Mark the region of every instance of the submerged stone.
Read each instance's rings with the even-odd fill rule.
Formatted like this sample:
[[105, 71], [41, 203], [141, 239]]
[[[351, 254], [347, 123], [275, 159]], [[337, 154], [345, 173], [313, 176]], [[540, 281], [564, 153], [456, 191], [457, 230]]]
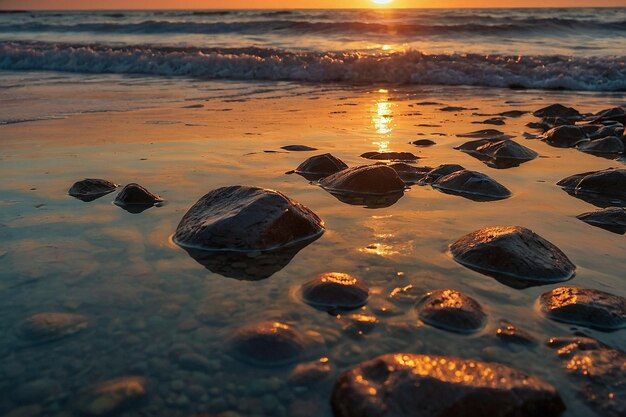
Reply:
[[332, 373], [332, 367], [327, 358], [321, 358], [321, 359], [313, 362], [303, 363], [297, 365], [292, 371], [289, 376], [289, 383], [298, 386], [306, 386], [315, 384], [327, 378]]
[[297, 167], [294, 172], [310, 180], [316, 180], [338, 172], [348, 168], [348, 166], [342, 161], [329, 153], [324, 154], [311, 157], [306, 160]]
[[485, 139], [493, 139], [495, 138], [502, 139], [508, 138], [512, 137], [505, 134], [505, 133], [499, 130], [495, 129], [484, 129], [471, 132], [459, 134], [455, 135], [458, 137], [470, 138]]
[[560, 287], [541, 295], [540, 302], [542, 311], [551, 319], [562, 322], [569, 323], [604, 331], [618, 330], [626, 327], [626, 298], [601, 291], [593, 289], [573, 287]]
[[533, 115], [537, 117], [547, 118], [552, 118], [557, 117], [572, 120], [577, 120], [581, 119], [581, 115], [576, 109], [569, 107], [564, 106], [560, 104], [554, 104], [535, 111]]
[[475, 124], [481, 124], [500, 125], [505, 125], [505, 118], [503, 117], [494, 117], [478, 122], [472, 122]]
[[34, 343], [41, 343], [55, 340], [75, 334], [89, 327], [89, 321], [87, 317], [82, 315], [68, 313], [48, 312], [35, 314], [22, 321], [18, 326], [16, 330], [17, 336], [23, 340]]
[[547, 131], [543, 136], [542, 140], [555, 147], [566, 148], [573, 147], [583, 142], [589, 141], [589, 139], [583, 128], [579, 126], [567, 125], [562, 126], [558, 126]]
[[263, 322], [245, 326], [236, 330], [230, 339], [230, 348], [231, 352], [236, 358], [248, 363], [265, 366], [275, 366], [284, 365], [295, 361], [305, 352], [305, 342], [301, 334], [290, 326], [286, 324], [278, 322]]
[[578, 215], [577, 218], [591, 225], [619, 234], [626, 234], [626, 209], [622, 207], [610, 207], [604, 209], [585, 213]]
[[626, 169], [615, 169], [612, 168], [604, 170], [587, 172], [570, 176], [558, 182], [557, 185], [561, 186], [566, 192], [575, 197], [580, 198], [595, 205], [600, 207], [617, 206], [622, 206], [626, 205]]
[[445, 164], [437, 167], [428, 172], [423, 178], [419, 181], [420, 185], [432, 184], [440, 178], [441, 178], [452, 173], [465, 170], [465, 168], [459, 165], [455, 164]]
[[343, 310], [350, 310], [358, 308], [366, 304], [369, 296], [369, 289], [361, 280], [357, 278], [344, 273], [328, 272], [320, 275], [302, 285], [300, 289], [300, 296], [304, 302], [318, 309], [326, 311]]
[[117, 196], [114, 202], [117, 205], [132, 213], [139, 213], [155, 205], [155, 204], [163, 202], [162, 198], [152, 193], [142, 186], [135, 183], [130, 183], [123, 188]]
[[403, 287], [397, 287], [393, 289], [390, 293], [388, 297], [389, 300], [397, 304], [413, 304], [417, 301], [423, 297], [423, 292], [410, 284]]
[[354, 337], [359, 337], [371, 333], [376, 327], [380, 321], [375, 316], [363, 314], [351, 314], [342, 319], [346, 322], [346, 323], [343, 329], [347, 334]]
[[306, 151], [314, 151], [319, 149], [311, 147], [304, 145], [287, 145], [280, 148], [289, 151], [303, 152]]
[[508, 343], [523, 345], [534, 345], [536, 342], [534, 338], [531, 334], [524, 330], [508, 322], [505, 321], [500, 323], [500, 325], [496, 331], [496, 337], [502, 341]]
[[401, 161], [416, 161], [420, 158], [409, 152], [366, 152], [361, 155], [361, 157], [372, 160], [378, 160]]
[[454, 148], [471, 155], [484, 162], [488, 165], [497, 168], [509, 168], [518, 166], [523, 163], [537, 158], [538, 154], [534, 151], [509, 139], [481, 139], [468, 142]]
[[609, 136], [581, 143], [577, 147], [580, 151], [593, 154], [622, 154], [625, 150], [625, 146], [623, 141], [619, 138], [615, 136]]
[[416, 307], [419, 317], [423, 322], [438, 328], [450, 331], [462, 333], [468, 333], [476, 331], [483, 327], [486, 319], [486, 315], [478, 302], [472, 298], [455, 290], [447, 289], [428, 293], [417, 303]]
[[480, 229], [462, 237], [452, 244], [450, 248], [454, 260], [471, 269], [492, 277], [504, 284], [516, 288], [524, 288], [532, 286], [549, 284], [569, 280], [574, 276], [576, 267], [559, 248], [530, 230], [519, 226], [499, 226]]
[[106, 180], [100, 179], [92, 179], [88, 178], [77, 182], [69, 189], [68, 194], [85, 202], [89, 202], [115, 191], [118, 185]]
[[455, 416], [478, 417], [516, 417], [557, 416], [566, 408], [555, 387], [540, 379], [505, 365], [455, 357], [404, 353], [396, 353], [379, 356], [342, 373], [338, 378], [333, 389], [331, 402], [335, 417], [440, 417]]
[[484, 174], [475, 171], [461, 170], [441, 177], [431, 184], [433, 188], [437, 189], [446, 193], [457, 195], [476, 201], [492, 201], [505, 199], [511, 196], [511, 192], [506, 188], [490, 177]]
[[90, 416], [101, 416], [118, 414], [138, 400], [146, 396], [148, 391], [147, 380], [144, 378], [136, 376], [128, 376], [98, 383], [90, 387], [79, 396], [78, 402], [76, 407], [80, 413]]
[[182, 218], [176, 230], [173, 241], [185, 248], [207, 250], [256, 251], [274, 250], [306, 241], [310, 242], [318, 238], [324, 231], [322, 220], [306, 207], [276, 191], [248, 186], [231, 186], [216, 189], [203, 196]]
[[420, 147], [427, 147], [435, 145], [436, 143], [435, 141], [428, 139], [419, 139], [421, 140], [416, 140], [412, 142], [409, 143], [411, 144]]

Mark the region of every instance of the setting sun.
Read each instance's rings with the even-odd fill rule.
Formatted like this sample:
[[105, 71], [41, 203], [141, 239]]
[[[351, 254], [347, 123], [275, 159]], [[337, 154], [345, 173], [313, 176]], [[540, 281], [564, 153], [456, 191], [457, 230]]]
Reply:
[[374, 4], [383, 5], [390, 4], [393, 0], [372, 0]]

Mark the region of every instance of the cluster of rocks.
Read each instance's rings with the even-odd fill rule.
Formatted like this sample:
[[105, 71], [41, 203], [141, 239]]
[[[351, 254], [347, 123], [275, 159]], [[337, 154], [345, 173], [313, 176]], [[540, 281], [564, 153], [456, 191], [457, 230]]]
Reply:
[[[137, 214], [163, 202], [162, 198], [152, 193], [142, 186], [135, 183], [130, 183], [123, 187], [116, 197], [113, 203], [130, 212]], [[68, 192], [69, 195], [85, 202], [90, 202], [113, 192], [120, 186], [107, 180], [90, 178], [74, 183]]]
[[456, 135], [460, 137], [479, 138], [468, 142], [454, 148], [473, 156], [482, 161], [487, 165], [496, 168], [509, 168], [516, 167], [525, 162], [530, 161], [538, 157], [536, 152], [512, 140], [500, 130], [488, 129]]

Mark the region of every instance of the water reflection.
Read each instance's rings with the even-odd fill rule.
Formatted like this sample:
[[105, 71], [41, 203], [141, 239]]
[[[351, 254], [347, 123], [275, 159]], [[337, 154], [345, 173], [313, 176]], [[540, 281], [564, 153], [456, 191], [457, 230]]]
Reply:
[[328, 190], [327, 191], [340, 201], [346, 204], [353, 205], [362, 206], [366, 208], [384, 208], [389, 207], [396, 203], [405, 193], [402, 191], [396, 193], [382, 194], [376, 194], [356, 193]]
[[377, 134], [382, 136], [372, 143], [378, 147], [378, 152], [384, 152], [388, 151], [390, 142], [389, 137], [393, 130], [393, 103], [389, 102], [388, 90], [384, 89], [380, 89], [377, 93], [381, 96], [377, 100], [374, 107], [372, 119], [372, 124], [374, 127]]

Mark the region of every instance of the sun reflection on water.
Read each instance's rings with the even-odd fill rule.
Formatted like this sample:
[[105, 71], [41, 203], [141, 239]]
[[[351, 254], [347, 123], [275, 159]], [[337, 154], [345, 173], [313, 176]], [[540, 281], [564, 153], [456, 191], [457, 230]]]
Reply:
[[385, 152], [389, 150], [389, 136], [393, 130], [393, 103], [389, 102], [388, 98], [388, 90], [384, 89], [379, 89], [377, 93], [381, 95], [376, 101], [372, 118], [372, 123], [376, 131], [380, 136], [377, 141], [371, 142], [378, 147], [378, 152]]

